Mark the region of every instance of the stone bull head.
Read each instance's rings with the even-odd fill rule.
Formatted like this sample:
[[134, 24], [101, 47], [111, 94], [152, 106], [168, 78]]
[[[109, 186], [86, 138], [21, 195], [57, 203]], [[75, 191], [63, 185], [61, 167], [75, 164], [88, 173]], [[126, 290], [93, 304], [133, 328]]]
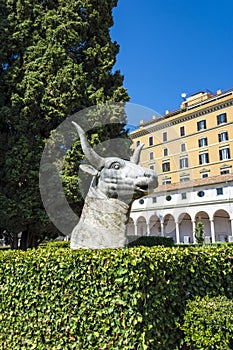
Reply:
[[152, 170], [144, 168], [138, 165], [140, 159], [140, 155], [143, 145], [139, 145], [135, 150], [133, 155], [129, 161], [114, 157], [103, 158], [95, 152], [89, 143], [83, 130], [77, 123], [72, 122], [77, 129], [80, 139], [83, 152], [90, 164], [83, 164], [79, 166], [82, 170], [91, 174], [93, 178], [87, 195], [85, 201], [81, 217], [78, 223], [73, 230], [71, 236], [71, 249], [84, 248], [115, 248], [124, 247], [126, 242], [126, 225], [128, 221], [131, 205], [134, 200], [146, 195], [158, 185], [157, 176]]

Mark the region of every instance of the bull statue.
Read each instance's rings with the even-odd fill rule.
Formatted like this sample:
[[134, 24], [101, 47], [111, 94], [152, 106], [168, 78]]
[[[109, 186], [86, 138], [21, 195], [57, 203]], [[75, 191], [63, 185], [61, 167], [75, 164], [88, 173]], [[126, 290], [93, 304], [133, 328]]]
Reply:
[[79, 168], [93, 176], [85, 201], [80, 220], [71, 233], [71, 249], [86, 248], [98, 249], [105, 248], [118, 248], [126, 246], [126, 225], [128, 221], [131, 207], [133, 201], [146, 195], [158, 185], [157, 176], [152, 170], [144, 168], [138, 165], [143, 144], [136, 148], [130, 161], [115, 157], [110, 157], [104, 158], [97, 154], [90, 145], [82, 128], [77, 123], [72, 122], [76, 128], [80, 138], [81, 145], [83, 152], [90, 164], [81, 164]]

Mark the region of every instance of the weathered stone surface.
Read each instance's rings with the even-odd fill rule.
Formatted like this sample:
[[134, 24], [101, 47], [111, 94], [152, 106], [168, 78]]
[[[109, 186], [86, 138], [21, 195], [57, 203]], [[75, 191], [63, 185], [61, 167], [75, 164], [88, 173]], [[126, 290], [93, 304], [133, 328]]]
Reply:
[[95, 249], [106, 248], [115, 248], [124, 247], [126, 242], [125, 229], [126, 228], [127, 214], [129, 209], [128, 205], [116, 199], [108, 198], [110, 199], [98, 199], [87, 196], [83, 209], [82, 215], [78, 224], [74, 229], [71, 236], [71, 248], [75, 249], [80, 248], [91, 248]]
[[75, 122], [74, 124], [79, 134], [83, 151], [91, 165], [80, 165], [81, 168], [92, 175], [93, 179], [85, 201], [81, 217], [79, 222], [73, 230], [71, 236], [71, 249], [86, 248], [100, 249], [103, 248], [117, 248], [124, 247], [126, 242], [126, 226], [128, 219], [132, 202], [136, 199], [148, 194], [149, 190], [153, 190], [158, 185], [157, 176], [152, 170], [138, 166], [141, 151], [143, 144], [137, 147], [130, 161], [128, 161], [115, 157], [102, 158], [92, 149], [86, 138], [84, 131]]

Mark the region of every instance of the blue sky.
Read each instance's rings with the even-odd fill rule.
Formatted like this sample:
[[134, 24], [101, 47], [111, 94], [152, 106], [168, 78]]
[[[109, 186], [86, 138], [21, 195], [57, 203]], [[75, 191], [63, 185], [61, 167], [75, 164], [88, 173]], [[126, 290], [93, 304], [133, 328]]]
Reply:
[[[114, 25], [111, 31], [112, 39], [117, 41], [120, 46], [120, 52], [114, 69], [119, 69], [125, 78], [124, 83], [131, 98], [131, 103], [140, 105], [163, 116], [166, 109], [171, 110], [177, 110], [182, 102], [181, 93], [192, 94], [199, 91], [208, 90], [215, 92], [219, 89], [226, 90], [233, 88], [233, 24], [232, 20], [233, 6], [233, 0], [212, 1], [208, 0], [183, 1], [161, 0], [118, 0], [118, 5], [114, 10]], [[134, 120], [130, 120], [131, 123], [139, 123], [136, 116]], [[145, 120], [150, 119], [150, 114], [145, 114]]]

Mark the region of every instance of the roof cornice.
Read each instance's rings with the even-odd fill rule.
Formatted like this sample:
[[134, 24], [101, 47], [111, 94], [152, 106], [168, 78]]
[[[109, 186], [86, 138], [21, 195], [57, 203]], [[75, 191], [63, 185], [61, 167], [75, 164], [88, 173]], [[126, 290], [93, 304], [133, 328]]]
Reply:
[[[195, 112], [193, 112], [183, 115], [188, 111], [182, 110], [180, 110], [179, 113], [174, 113], [177, 114], [177, 118], [171, 119], [173, 120], [167, 120], [168, 116], [165, 116], [161, 118], [153, 120], [147, 124], [143, 125], [141, 129], [138, 129], [138, 131], [133, 131], [135, 132], [131, 133], [131, 138], [133, 139], [161, 130], [172, 126], [181, 123], [185, 122], [189, 120], [197, 118], [216, 111], [216, 112], [222, 109], [230, 107], [233, 105], [233, 97], [230, 99], [225, 101], [219, 102], [210, 106], [207, 106], [204, 108]], [[175, 115], [174, 114], [169, 115], [170, 118]], [[163, 118], [164, 122], [160, 123], [162, 118]], [[151, 124], [151, 127], [146, 125]]]

